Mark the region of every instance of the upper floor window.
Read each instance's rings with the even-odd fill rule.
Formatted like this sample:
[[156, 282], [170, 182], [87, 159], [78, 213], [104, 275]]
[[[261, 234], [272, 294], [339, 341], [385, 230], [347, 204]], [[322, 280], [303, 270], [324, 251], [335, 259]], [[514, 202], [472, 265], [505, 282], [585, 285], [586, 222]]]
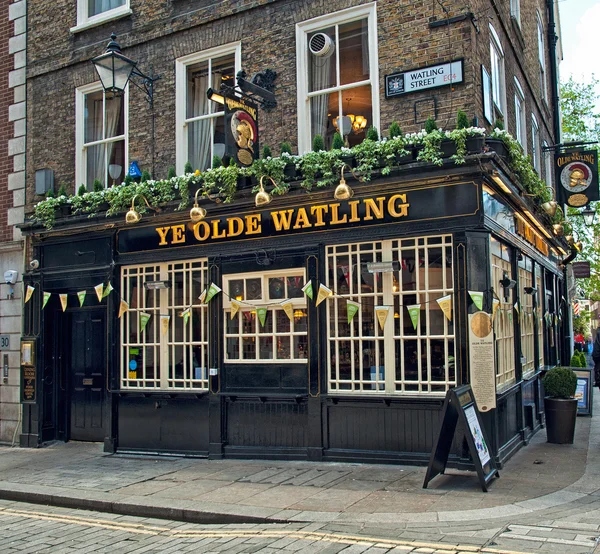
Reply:
[[516, 76], [514, 81], [515, 85], [515, 137], [526, 153], [527, 150], [526, 145], [526, 123], [525, 100], [523, 90]]
[[335, 132], [339, 132], [349, 147], [364, 140], [367, 128], [371, 126], [379, 127], [378, 69], [375, 2], [313, 19], [297, 25], [297, 69], [299, 149], [301, 153], [311, 150], [313, 137], [320, 134], [324, 139], [326, 147], [330, 146]]
[[224, 127], [225, 123], [223, 107], [207, 98], [207, 89], [212, 88], [218, 90], [224, 85], [234, 86], [236, 73], [241, 69], [241, 43], [237, 42], [180, 58], [176, 60], [176, 126], [177, 130], [176, 159], [178, 174], [183, 174], [185, 163], [189, 161], [194, 169], [205, 170], [211, 166], [214, 155], [222, 158], [225, 152]]
[[83, 183], [90, 191], [99, 183], [103, 188], [121, 183], [124, 179], [127, 163], [127, 117], [128, 91], [122, 96], [106, 97], [99, 82], [76, 89], [76, 189]]
[[536, 117], [532, 113], [532, 149], [531, 156], [534, 169], [540, 174], [541, 170], [541, 143], [539, 125]]
[[499, 37], [494, 28], [490, 24], [490, 49], [492, 98], [495, 110], [497, 111], [497, 115], [501, 117], [505, 115], [506, 96], [505, 81], [504, 54]]
[[547, 186], [552, 187], [553, 185], [553, 171], [554, 163], [553, 150], [549, 148], [549, 145], [547, 141], [543, 141], [543, 145], [542, 152], [544, 158], [545, 174], [545, 181]]
[[521, 25], [520, 12], [520, 0], [511, 0], [510, 5], [511, 12], [511, 16], [515, 19], [519, 26]]
[[540, 93], [543, 100], [547, 100], [546, 68], [545, 59], [545, 53], [544, 28], [540, 14], [537, 11], [537, 25], [538, 47], [539, 70], [540, 78]]
[[77, 0], [77, 26], [70, 30], [74, 32], [126, 15], [130, 14], [129, 0]]

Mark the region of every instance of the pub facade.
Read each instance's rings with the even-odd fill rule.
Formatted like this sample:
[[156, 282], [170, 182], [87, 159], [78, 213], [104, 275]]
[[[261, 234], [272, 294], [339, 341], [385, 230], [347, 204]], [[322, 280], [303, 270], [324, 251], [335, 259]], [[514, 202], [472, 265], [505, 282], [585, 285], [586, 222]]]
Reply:
[[[25, 305], [23, 415], [21, 446], [38, 446], [49, 440], [101, 441], [107, 451], [192, 455], [213, 458], [268, 458], [390, 463], [426, 463], [437, 435], [444, 396], [451, 387], [472, 383], [497, 463], [502, 464], [544, 424], [541, 371], [566, 359], [563, 268], [573, 255], [523, 181], [510, 153], [484, 138], [500, 120], [532, 156], [537, 177], [553, 184], [543, 145], [555, 144], [553, 97], [556, 87], [546, 72], [539, 87], [530, 85], [542, 58], [522, 63], [523, 73], [516, 71], [518, 55], [503, 28], [515, 15], [501, 12], [480, 37], [470, 14], [421, 14], [416, 20], [440, 51], [452, 33], [458, 37], [440, 65], [404, 50], [391, 52], [389, 30], [406, 28], [405, 17], [415, 6], [386, 2], [336, 2], [333, 12], [309, 2], [267, 2], [253, 9], [240, 2], [236, 13], [211, 14], [215, 22], [201, 23], [197, 13], [181, 19], [185, 24], [155, 38], [138, 24], [134, 0], [115, 10], [112, 26], [130, 26], [121, 33], [123, 54], [143, 60], [144, 45], [157, 45], [154, 71], [161, 76], [150, 107], [130, 89], [117, 99], [105, 97], [84, 59], [66, 62], [57, 72], [71, 95], [60, 100], [60, 110], [73, 110], [74, 131], [56, 124], [56, 135], [44, 144], [37, 113], [32, 110], [29, 177], [46, 164], [89, 192], [97, 180], [103, 188], [132, 186], [130, 213], [103, 207], [90, 215], [79, 210], [44, 226], [32, 204], [32, 220], [23, 226], [30, 258], [39, 262], [25, 277], [31, 293]], [[254, 147], [292, 141], [297, 174], [287, 178], [284, 193], [272, 177], [239, 184], [233, 196], [218, 189], [194, 195], [193, 185], [208, 175], [215, 156], [225, 158], [230, 121], [220, 106], [205, 100], [207, 88], [232, 87], [241, 67], [278, 68], [272, 88], [278, 105], [261, 107], [259, 123], [236, 119], [237, 146], [256, 158]], [[405, 131], [418, 132], [428, 117], [453, 129], [458, 107], [481, 127], [481, 140], [458, 161], [456, 151], [432, 163], [415, 147], [403, 158], [366, 170], [352, 155], [371, 125], [386, 131], [397, 120]], [[319, 134], [330, 151], [336, 131], [343, 140], [347, 159], [333, 167], [347, 188], [339, 195], [316, 174], [311, 187], [302, 160]], [[169, 179], [158, 179], [173, 159], [177, 175], [192, 167], [184, 202], [147, 202]], [[110, 25], [91, 16], [66, 32], [85, 45], [76, 54], [90, 53]], [[546, 3], [522, 2], [521, 32], [550, 25]], [[280, 49], [266, 47], [272, 36], [243, 38], [244, 22], [272, 20]], [[126, 169], [133, 160], [157, 173], [154, 181], [121, 185]], [[38, 49], [28, 85], [34, 99], [48, 60]], [[463, 443], [455, 441], [451, 463], [466, 467], [470, 464]], [[521, 105], [508, 99], [521, 83], [526, 84]], [[152, 116], [154, 136], [137, 120], [147, 113]], [[57, 142], [61, 136], [75, 147], [66, 154]], [[189, 2], [173, 3], [171, 17], [179, 14]], [[551, 49], [542, 49], [543, 60], [549, 70]], [[33, 26], [40, 3], [32, 0]], [[431, 25], [433, 15], [446, 26]], [[209, 32], [219, 22], [222, 34]]]

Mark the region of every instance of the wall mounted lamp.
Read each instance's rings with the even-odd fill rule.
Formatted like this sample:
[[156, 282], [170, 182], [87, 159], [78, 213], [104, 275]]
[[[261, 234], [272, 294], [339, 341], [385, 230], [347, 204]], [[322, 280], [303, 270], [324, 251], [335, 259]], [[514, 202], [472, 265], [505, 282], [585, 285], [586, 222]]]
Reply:
[[524, 289], [525, 294], [532, 295], [536, 294], [538, 289], [530, 286], [526, 286], [528, 287], [524, 287], [523, 291]]
[[552, 200], [548, 201], [541, 204], [542, 209], [551, 217], [555, 215], [558, 207], [558, 203], [556, 202], [555, 191], [553, 187], [549, 186], [545, 188], [551, 191], [552, 195]]
[[203, 208], [198, 205], [198, 193], [202, 190], [199, 188], [195, 194], [194, 200], [194, 204], [190, 211], [190, 218], [193, 222], [197, 222], [202, 220], [207, 216], [207, 211]]
[[516, 280], [510, 279], [509, 275], [505, 272], [503, 274], [503, 278], [499, 281], [502, 287], [506, 290], [514, 288], [516, 284]]
[[171, 288], [171, 282], [169, 281], [162, 281], [158, 280], [160, 281], [148, 281], [144, 282], [144, 287], [148, 290], [155, 290], [166, 289]]
[[259, 185], [260, 189], [258, 193], [256, 194], [255, 199], [255, 205], [258, 207], [262, 206], [267, 205], [272, 201], [272, 197], [269, 193], [265, 191], [263, 183], [265, 177], [270, 180], [275, 187], [279, 186], [277, 184], [271, 177], [263, 175], [261, 176]]
[[132, 199], [131, 208], [126, 214], [125, 219], [126, 223], [131, 224], [137, 223], [141, 220], [142, 216], [139, 212], [135, 210], [135, 200], [139, 197], [143, 198], [145, 203], [148, 208], [155, 211], [160, 211], [156, 208], [152, 207], [144, 196], [140, 194], [136, 194]]
[[340, 171], [341, 175], [340, 181], [334, 192], [334, 198], [338, 200], [347, 200], [353, 197], [354, 193], [353, 189], [347, 184], [344, 175], [344, 169], [348, 168], [353, 176], [359, 181], [363, 182], [364, 180], [355, 174], [355, 173], [349, 165], [343, 164]]

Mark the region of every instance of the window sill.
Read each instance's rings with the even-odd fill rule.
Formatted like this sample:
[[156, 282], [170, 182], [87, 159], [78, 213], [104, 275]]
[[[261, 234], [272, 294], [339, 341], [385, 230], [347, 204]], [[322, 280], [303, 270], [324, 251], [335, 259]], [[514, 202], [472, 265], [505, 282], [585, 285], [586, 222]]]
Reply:
[[74, 34], [95, 27], [99, 26], [105, 23], [131, 15], [133, 13], [131, 9], [127, 7], [122, 7], [120, 8], [116, 8], [107, 13], [92, 17], [86, 21], [75, 26], [70, 29], [70, 32]]

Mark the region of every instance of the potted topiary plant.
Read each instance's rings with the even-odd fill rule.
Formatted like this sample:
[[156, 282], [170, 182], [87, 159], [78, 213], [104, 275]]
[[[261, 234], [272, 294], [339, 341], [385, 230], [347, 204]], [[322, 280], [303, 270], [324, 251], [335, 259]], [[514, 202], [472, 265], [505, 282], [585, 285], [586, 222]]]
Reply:
[[577, 408], [577, 399], [573, 398], [577, 385], [577, 378], [573, 370], [567, 367], [555, 367], [548, 371], [542, 380], [545, 392], [544, 407], [546, 418], [547, 438], [548, 442], [556, 444], [573, 444]]

